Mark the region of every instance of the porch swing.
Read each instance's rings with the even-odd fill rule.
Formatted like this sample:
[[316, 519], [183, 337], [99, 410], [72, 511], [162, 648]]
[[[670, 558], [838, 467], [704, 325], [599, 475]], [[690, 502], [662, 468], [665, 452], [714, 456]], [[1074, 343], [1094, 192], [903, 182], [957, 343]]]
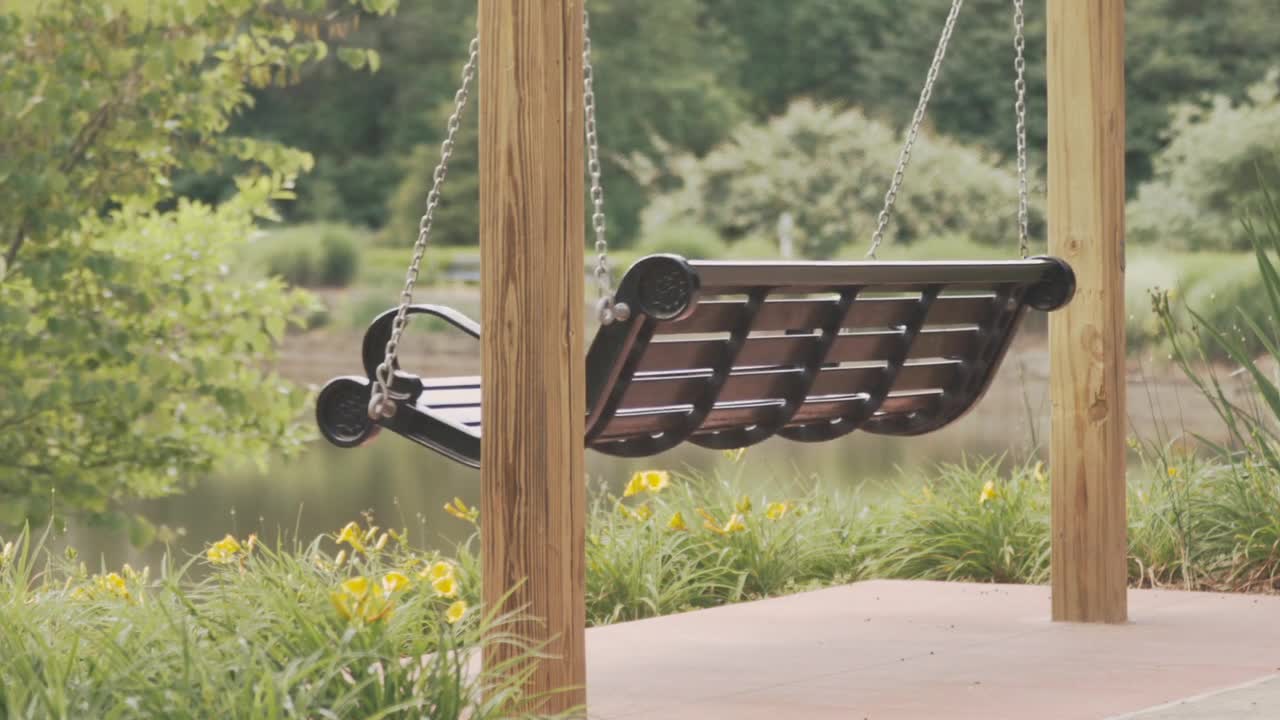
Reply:
[[[908, 437], [940, 429], [964, 415], [985, 394], [1027, 310], [1050, 311], [1063, 307], [1073, 296], [1075, 281], [1071, 266], [1057, 258], [1029, 255], [1022, 0], [1014, 0], [1017, 137], [1019, 259], [1002, 261], [933, 261], [887, 262], [875, 261], [963, 0], [953, 0], [871, 241], [867, 262], [704, 261], [660, 253], [638, 260], [612, 289], [610, 284], [589, 37], [584, 39], [584, 108], [597, 260], [599, 330], [586, 356], [586, 447], [606, 454], [628, 457], [651, 456], [686, 442], [713, 449], [741, 449], [776, 435], [798, 442], [830, 441], [856, 431]], [[412, 294], [478, 59], [478, 41], [473, 39], [399, 305], [375, 318], [365, 334], [362, 350], [364, 375], [335, 377], [318, 394], [316, 414], [322, 436], [339, 447], [361, 446], [383, 427], [458, 462], [479, 468], [482, 430], [480, 377], [422, 378], [398, 368], [399, 341], [411, 315], [431, 315], [478, 340], [482, 328], [457, 310], [439, 305], [414, 304]]]

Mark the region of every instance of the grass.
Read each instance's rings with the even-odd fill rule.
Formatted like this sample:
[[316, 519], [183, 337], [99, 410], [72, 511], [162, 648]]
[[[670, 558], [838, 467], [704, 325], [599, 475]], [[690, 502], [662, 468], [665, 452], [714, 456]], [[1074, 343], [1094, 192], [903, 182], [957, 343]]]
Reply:
[[[468, 669], [467, 657], [486, 629], [501, 633], [502, 620], [482, 617], [475, 535], [450, 557], [414, 550], [403, 534], [371, 528], [366, 521], [304, 544], [227, 538], [182, 566], [92, 573], [70, 555], [54, 557], [25, 534], [0, 546], [0, 717], [405, 717], [462, 718], [508, 717], [519, 690], [513, 667], [484, 677]], [[785, 493], [746, 490], [736, 471], [711, 478], [655, 470], [636, 474], [623, 495], [600, 495], [588, 519], [586, 600], [588, 623], [598, 625], [738, 602], [878, 577], [1021, 583], [1045, 582], [1049, 566], [1049, 480], [1043, 466], [986, 460], [943, 466], [928, 481], [907, 484], [895, 495], [868, 507], [856, 493], [830, 493], [810, 484]], [[1267, 465], [1232, 464], [1144, 449], [1141, 474], [1130, 481], [1130, 578], [1132, 585], [1263, 592], [1280, 589], [1280, 476]], [[480, 522], [466, 509], [453, 507], [458, 522]], [[462, 618], [451, 624], [449, 612], [461, 608]]]
[[[498, 642], [517, 643], [502, 630], [507, 619], [481, 616], [464, 598], [473, 596], [474, 582], [463, 565], [414, 552], [393, 539], [379, 551], [376, 530], [363, 541], [367, 554], [346, 547], [341, 559], [319, 539], [309, 545], [270, 548], [249, 539], [227, 539], [210, 548], [210, 557], [153, 573], [129, 569], [93, 574], [71, 557], [52, 557], [26, 534], [4, 544], [0, 582], [0, 716], [7, 718], [418, 718], [511, 718], [525, 671], [513, 665], [481, 673], [471, 668], [471, 649], [487, 629]], [[195, 580], [189, 573], [195, 562], [209, 566], [205, 579]], [[520, 647], [523, 658], [532, 657], [536, 649]]]

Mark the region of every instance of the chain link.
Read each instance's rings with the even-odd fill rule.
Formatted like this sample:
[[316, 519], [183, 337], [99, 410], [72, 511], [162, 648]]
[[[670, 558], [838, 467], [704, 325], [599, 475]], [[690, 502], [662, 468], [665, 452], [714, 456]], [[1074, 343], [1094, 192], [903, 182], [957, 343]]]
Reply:
[[601, 165], [599, 154], [594, 86], [594, 70], [591, 58], [592, 47], [589, 31], [589, 15], [584, 9], [583, 20], [583, 55], [585, 130], [588, 155], [587, 168], [590, 180], [590, 195], [593, 207], [591, 219], [595, 240], [596, 263], [593, 273], [598, 293], [597, 310], [600, 324], [607, 325], [616, 320], [625, 320], [630, 312], [625, 304], [615, 304], [611, 273], [609, 265]]
[[951, 8], [945, 23], [920, 95], [904, 145], [900, 153], [897, 166], [884, 201], [884, 206], [877, 219], [877, 227], [872, 236], [871, 247], [866, 256], [874, 259], [883, 240], [885, 231], [890, 221], [893, 209], [906, 172], [914, 145], [920, 131], [932, 93], [935, 84], [960, 11], [964, 0], [952, 0]]
[[1018, 185], [1018, 227], [1021, 258], [1029, 257], [1029, 195], [1027, 137], [1026, 121], [1025, 32], [1024, 0], [1013, 0], [1015, 37], [1014, 44], [1016, 53], [1014, 66], [1016, 77], [1014, 86], [1016, 95], [1015, 107]]
[[426, 199], [426, 209], [419, 222], [419, 229], [412, 260], [408, 269], [397, 313], [393, 321], [391, 335], [385, 348], [385, 358], [376, 370], [373, 390], [368, 411], [370, 417], [375, 420], [393, 416], [396, 410], [395, 400], [406, 397], [392, 390], [394, 369], [396, 365], [400, 340], [407, 323], [408, 310], [413, 301], [413, 292], [432, 228], [434, 214], [440, 202], [442, 189], [463, 113], [467, 104], [479, 57], [479, 38], [473, 38], [469, 47], [469, 57], [462, 71], [461, 84], [456, 94], [454, 111], [448, 120], [446, 137], [441, 146], [440, 160], [433, 172], [433, 185]]

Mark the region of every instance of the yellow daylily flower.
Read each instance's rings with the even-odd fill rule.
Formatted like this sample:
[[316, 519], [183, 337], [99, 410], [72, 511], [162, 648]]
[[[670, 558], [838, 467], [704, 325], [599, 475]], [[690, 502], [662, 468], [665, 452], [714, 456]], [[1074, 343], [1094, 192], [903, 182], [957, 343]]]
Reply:
[[999, 498], [999, 494], [996, 488], [995, 482], [992, 480], [988, 480], [984, 485], [980, 493], [979, 500], [979, 505], [984, 505], [988, 502]]
[[623, 496], [625, 498], [639, 494], [647, 489], [647, 484], [645, 481], [643, 471], [634, 473], [624, 489]]
[[643, 473], [644, 481], [647, 491], [656, 495], [670, 485], [670, 475], [668, 471], [651, 470]]
[[353, 521], [344, 526], [337, 536], [336, 542], [339, 544], [345, 543], [349, 545], [356, 551], [364, 553], [365, 549], [360, 528], [358, 524]]
[[451, 604], [446, 611], [446, 619], [449, 624], [455, 624], [463, 619], [468, 609], [467, 603], [461, 599]]
[[228, 564], [234, 561], [236, 557], [243, 549], [241, 545], [232, 535], [228, 534], [223, 539], [212, 544], [207, 551], [207, 558], [211, 563], [218, 564]]
[[718, 521], [704, 509], [700, 508], [696, 508], [695, 511], [704, 521], [703, 527], [719, 534], [724, 534]]
[[105, 596], [114, 597], [128, 601], [133, 599], [128, 589], [127, 581], [119, 574], [114, 572], [104, 575], [95, 575], [88, 586], [77, 588], [72, 597], [83, 599], [93, 599]]
[[704, 520], [704, 528], [721, 535], [727, 535], [738, 532], [742, 532], [747, 529], [743, 515], [739, 513], [733, 513], [723, 526], [718, 523], [715, 518], [704, 510], [700, 508], [695, 510]]
[[676, 511], [667, 524], [667, 528], [674, 531], [685, 531], [689, 529], [681, 511]]
[[446, 578], [453, 578], [455, 575], [455, 567], [450, 563], [446, 561], [438, 561], [430, 565], [418, 574], [423, 577], [434, 583], [436, 581]]
[[370, 586], [368, 579], [362, 576], [357, 576], [341, 583], [340, 588], [344, 593], [358, 599], [362, 599], [367, 596]]
[[652, 508], [646, 503], [639, 506], [634, 510], [619, 502], [617, 506], [617, 511], [620, 516], [634, 520], [638, 522], [643, 522], [649, 519], [652, 515]]
[[371, 584], [367, 577], [359, 576], [340, 583], [338, 588], [330, 594], [330, 600], [335, 609], [345, 620], [361, 620], [367, 623], [375, 623], [389, 616], [394, 611], [394, 605], [384, 588], [384, 584]]
[[791, 502], [772, 502], [766, 508], [765, 515], [767, 519], [776, 521], [786, 515], [791, 508]]
[[120, 596], [128, 596], [127, 583], [122, 576], [113, 572], [101, 578], [103, 587]]
[[747, 528], [744, 521], [744, 517], [740, 514], [734, 513], [726, 523], [723, 529], [724, 533], [728, 534], [745, 531]]
[[745, 515], [750, 513], [753, 508], [752, 500], [749, 495], [742, 495], [735, 505], [737, 512]]
[[455, 497], [453, 501], [444, 505], [444, 510], [449, 514], [461, 520], [473, 523], [477, 523], [479, 512], [478, 508], [469, 507], [461, 498]]
[[456, 596], [457, 592], [457, 583], [455, 578], [451, 575], [436, 580], [432, 582], [432, 587], [439, 596], [446, 598], [450, 598]]
[[1169, 478], [1177, 478], [1180, 474], [1179, 468], [1173, 466], [1167, 467], [1167, 474]]
[[382, 587], [385, 593], [391, 594], [405, 590], [410, 586], [411, 582], [409, 578], [401, 572], [395, 571], [391, 571], [384, 576], [382, 582]]
[[351, 620], [356, 614], [355, 604], [358, 603], [350, 595], [336, 591], [330, 593], [330, 601], [336, 612], [346, 620]]

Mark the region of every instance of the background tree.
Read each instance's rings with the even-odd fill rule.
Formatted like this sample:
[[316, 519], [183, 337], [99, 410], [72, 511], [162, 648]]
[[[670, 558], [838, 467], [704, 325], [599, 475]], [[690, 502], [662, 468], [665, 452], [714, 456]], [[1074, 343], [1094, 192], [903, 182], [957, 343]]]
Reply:
[[[125, 500], [175, 492], [188, 477], [231, 459], [262, 459], [269, 450], [295, 446], [301, 438], [295, 422], [303, 400], [264, 367], [274, 343], [310, 304], [277, 282], [236, 277], [230, 270], [234, 255], [252, 234], [255, 220], [274, 218], [273, 201], [290, 198], [295, 175], [311, 166], [311, 157], [276, 143], [226, 133], [233, 115], [252, 101], [251, 89], [297, 80], [300, 68], [329, 52], [318, 16], [333, 9], [321, 0], [215, 3], [142, 0], [110, 4], [43, 0], [13, 5], [0, 14], [0, 172], [6, 202], [0, 205], [0, 337], [0, 523], [46, 518], [54, 511], [109, 518]], [[234, 189], [218, 207], [176, 198], [171, 177], [180, 168], [233, 170]], [[392, 9], [387, 0], [366, 0], [333, 16], [332, 23], [349, 22], [357, 8], [384, 14]], [[351, 48], [342, 51], [350, 62], [367, 64], [370, 56]]]
[[1133, 240], [1192, 250], [1241, 250], [1250, 248], [1249, 235], [1237, 219], [1242, 209], [1263, 206], [1263, 187], [1280, 187], [1280, 72], [1273, 71], [1250, 89], [1247, 101], [1236, 103], [1226, 96], [1217, 96], [1207, 108], [1191, 104], [1178, 107], [1166, 147], [1153, 158], [1154, 177], [1140, 187], [1128, 211], [1129, 235]]
[[[766, 125], [740, 127], [728, 142], [702, 157], [679, 157], [667, 170], [680, 186], [656, 198], [646, 214], [646, 229], [691, 222], [711, 227], [725, 239], [771, 237], [783, 212], [793, 214], [797, 247], [806, 257], [829, 257], [846, 248], [864, 253], [896, 164], [900, 135], [892, 128], [855, 110], [840, 111], [801, 100]], [[900, 191], [887, 241], [907, 243], [940, 235], [957, 235], [985, 243], [1016, 242], [1016, 176], [1011, 167], [998, 165], [980, 151], [925, 133], [918, 138], [909, 174]]]

